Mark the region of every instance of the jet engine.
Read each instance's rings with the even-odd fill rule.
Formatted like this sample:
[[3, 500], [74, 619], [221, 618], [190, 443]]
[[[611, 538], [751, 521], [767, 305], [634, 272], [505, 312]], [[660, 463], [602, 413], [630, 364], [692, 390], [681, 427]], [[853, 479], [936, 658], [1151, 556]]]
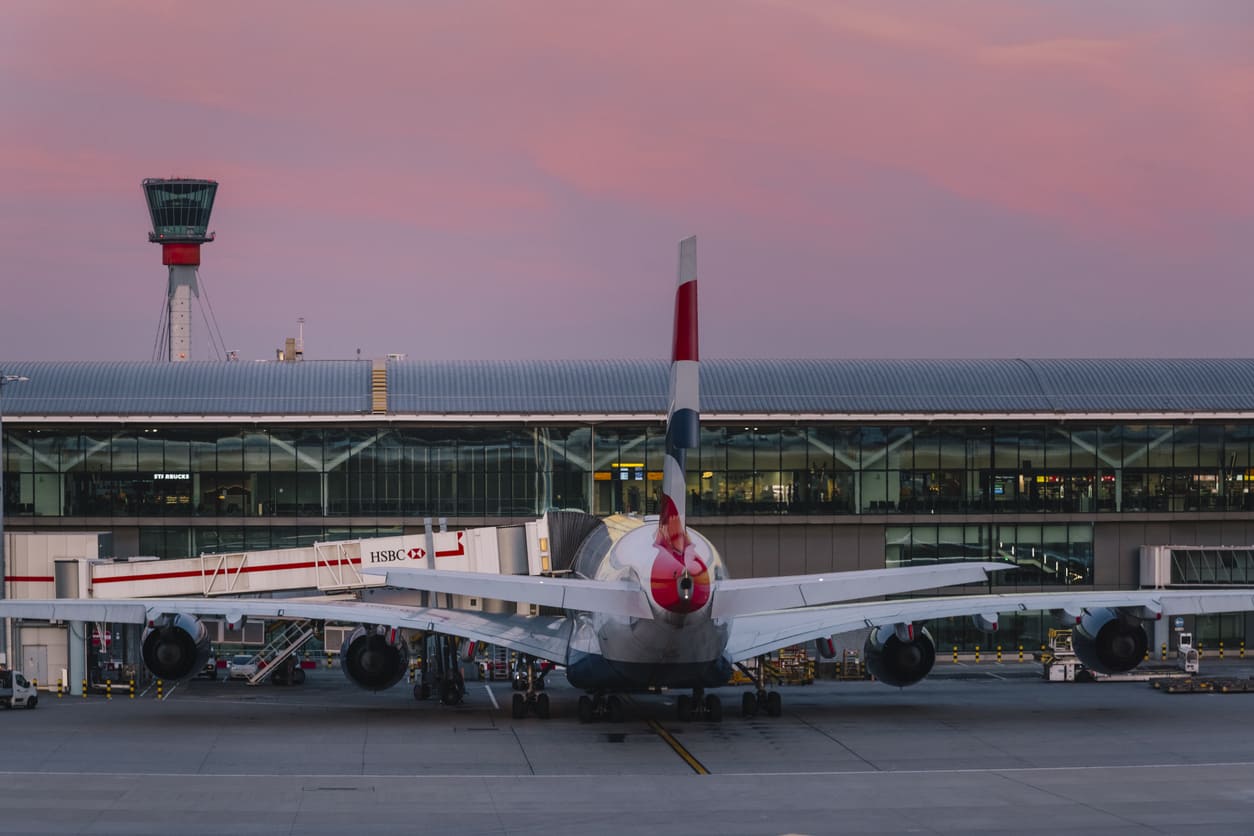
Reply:
[[1072, 647], [1080, 661], [1089, 669], [1105, 674], [1122, 673], [1133, 669], [1143, 660], [1148, 646], [1148, 637], [1142, 626], [1133, 618], [1114, 609], [1103, 608], [1085, 612], [1072, 632]]
[[362, 626], [353, 631], [345, 640], [340, 653], [341, 666], [347, 678], [363, 689], [371, 691], [382, 691], [395, 685], [405, 675], [409, 661], [408, 647], [396, 629]]
[[193, 616], [185, 614], [165, 615], [145, 629], [142, 640], [142, 658], [147, 669], [160, 679], [174, 681], [185, 679], [203, 670], [207, 663], [211, 647], [208, 631], [200, 620]]
[[868, 637], [864, 649], [864, 659], [868, 670], [880, 681], [892, 686], [903, 687], [917, 683], [927, 676], [935, 662], [936, 655], [934, 641], [926, 629], [906, 624], [899, 624], [875, 628]]

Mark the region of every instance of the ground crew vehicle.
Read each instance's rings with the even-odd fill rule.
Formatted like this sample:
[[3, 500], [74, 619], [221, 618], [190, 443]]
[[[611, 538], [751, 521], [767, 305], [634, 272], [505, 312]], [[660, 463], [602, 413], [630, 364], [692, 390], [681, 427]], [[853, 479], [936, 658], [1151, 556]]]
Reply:
[[37, 706], [38, 696], [35, 688], [20, 672], [5, 670], [0, 670], [0, 707], [7, 709], [17, 707], [24, 707], [28, 709], [33, 709]]

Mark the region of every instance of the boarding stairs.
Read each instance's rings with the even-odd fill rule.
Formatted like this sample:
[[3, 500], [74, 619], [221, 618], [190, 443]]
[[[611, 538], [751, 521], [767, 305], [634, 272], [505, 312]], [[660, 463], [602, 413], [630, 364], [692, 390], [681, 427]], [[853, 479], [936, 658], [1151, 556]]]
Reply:
[[511, 652], [505, 647], [498, 645], [488, 645], [487, 678], [491, 681], [508, 681], [511, 677]]
[[291, 622], [268, 643], [253, 659], [257, 666], [257, 670], [247, 681], [247, 685], [258, 685], [275, 671], [280, 663], [294, 654], [315, 635], [311, 620]]

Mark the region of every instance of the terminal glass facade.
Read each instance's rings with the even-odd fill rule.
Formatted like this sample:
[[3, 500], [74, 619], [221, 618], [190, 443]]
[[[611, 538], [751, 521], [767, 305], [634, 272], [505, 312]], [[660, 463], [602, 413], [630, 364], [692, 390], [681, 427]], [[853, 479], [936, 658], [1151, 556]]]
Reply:
[[[140, 527], [156, 555], [175, 556], [211, 551], [293, 545], [342, 534], [389, 533], [428, 517], [445, 517], [462, 526], [486, 519], [531, 518], [556, 507], [601, 514], [657, 511], [665, 436], [661, 422], [582, 425], [343, 426], [30, 425], [11, 418], [5, 431], [3, 469], [6, 516], [72, 518], [86, 524], [126, 518]], [[687, 474], [691, 517], [717, 518], [778, 515], [863, 516], [886, 522], [889, 566], [997, 554], [1030, 568], [1035, 583], [1066, 584], [1092, 582], [1092, 527], [1069, 521], [1122, 513], [1247, 511], [1254, 508], [1250, 443], [1254, 425], [1215, 423], [1108, 424], [1024, 423], [737, 425], [706, 419], [699, 449], [689, 453]], [[1041, 514], [1041, 525], [997, 524], [989, 520], [1009, 515]], [[1070, 514], [1067, 524], [1049, 524], [1050, 515]], [[270, 534], [263, 521], [282, 522]], [[937, 524], [916, 525], [920, 515]]]

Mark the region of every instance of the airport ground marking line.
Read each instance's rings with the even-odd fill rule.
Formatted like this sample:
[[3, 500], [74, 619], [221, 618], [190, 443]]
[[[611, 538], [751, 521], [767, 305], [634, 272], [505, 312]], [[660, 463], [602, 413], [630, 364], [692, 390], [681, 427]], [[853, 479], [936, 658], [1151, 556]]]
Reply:
[[[605, 777], [596, 774], [582, 773], [556, 773], [548, 774], [506, 773], [473, 774], [461, 773], [381, 773], [377, 774], [345, 773], [304, 774], [292, 773], [226, 773], [172, 772], [60, 771], [0, 770], [0, 776], [25, 777], [47, 776], [68, 777], [160, 777], [177, 778], [252, 779], [269, 778], [306, 780], [319, 779], [365, 780], [430, 778], [451, 780], [476, 779], [516, 779], [521, 778], [566, 779]], [[1061, 767], [1020, 767], [878, 771], [872, 770], [764, 772], [721, 772], [716, 775], [705, 773], [715, 778], [814, 777], [924, 775], [985, 774], [1037, 772], [1062, 772], [1127, 769], [1161, 769], [1254, 767], [1254, 762], [1232, 762], [1228, 763], [1171, 763], [1132, 765], [1122, 764]], [[655, 773], [638, 773], [654, 777]]]
[[697, 775], [710, 775], [709, 770], [694, 756], [667, 730], [655, 720], [648, 720], [648, 726], [680, 756]]
[[496, 698], [495, 697], [491, 687], [489, 683], [484, 683], [485, 689], [492, 703], [494, 710], [499, 710], [500, 707]]

